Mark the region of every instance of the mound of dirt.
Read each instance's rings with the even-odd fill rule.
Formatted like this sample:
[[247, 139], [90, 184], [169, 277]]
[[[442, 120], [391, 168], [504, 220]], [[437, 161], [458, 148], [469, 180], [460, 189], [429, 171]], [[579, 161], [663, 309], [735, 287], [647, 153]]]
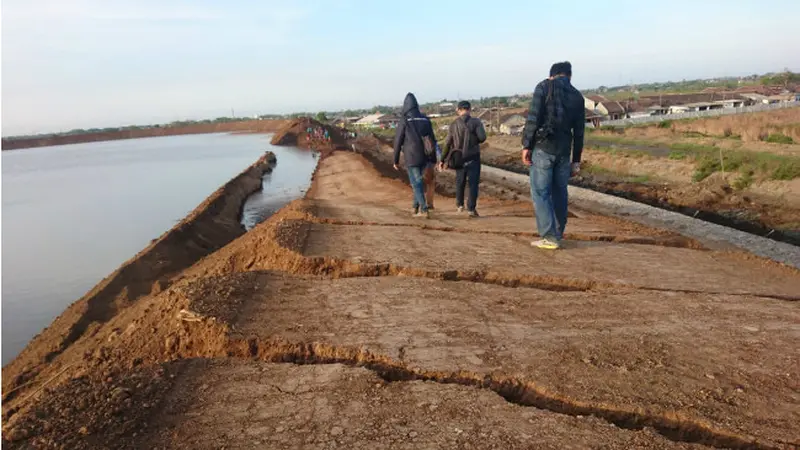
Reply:
[[[321, 123], [308, 117], [301, 117], [293, 120], [286, 124], [277, 131], [271, 140], [272, 145], [291, 146], [322, 151], [331, 151], [337, 149], [348, 149], [346, 139], [341, 129]], [[308, 129], [329, 131], [330, 140], [326, 141], [325, 139], [316, 137], [313, 132], [309, 134]]]

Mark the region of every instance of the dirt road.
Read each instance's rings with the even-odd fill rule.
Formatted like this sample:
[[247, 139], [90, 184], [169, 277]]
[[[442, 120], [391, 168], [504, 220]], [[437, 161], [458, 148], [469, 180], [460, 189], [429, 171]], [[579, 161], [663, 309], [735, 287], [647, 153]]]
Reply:
[[[167, 290], [150, 294], [80, 338], [56, 357], [39, 378], [56, 380], [39, 392], [30, 391], [12, 400], [13, 414], [5, 410], [4, 438], [9, 448], [432, 448], [606, 448], [610, 449], [737, 448], [793, 448], [800, 444], [800, 272], [742, 253], [709, 250], [699, 241], [573, 207], [565, 249], [549, 253], [529, 247], [535, 228], [530, 202], [520, 193], [486, 181], [478, 207], [483, 217], [475, 220], [456, 212], [451, 198], [439, 195], [430, 221], [410, 217], [410, 188], [386, 170], [385, 155], [336, 152], [321, 161], [307, 198], [289, 205], [267, 221], [181, 273]], [[442, 194], [452, 188], [449, 174], [440, 176]]]

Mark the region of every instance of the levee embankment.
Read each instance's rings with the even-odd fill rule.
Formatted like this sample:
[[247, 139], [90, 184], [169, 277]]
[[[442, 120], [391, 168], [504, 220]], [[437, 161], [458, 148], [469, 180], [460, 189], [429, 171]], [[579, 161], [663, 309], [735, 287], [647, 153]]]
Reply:
[[231, 132], [261, 132], [268, 133], [275, 132], [288, 122], [283, 120], [249, 120], [233, 122], [214, 123], [178, 126], [167, 126], [115, 131], [64, 135], [44, 136], [37, 136], [22, 138], [2, 138], [2, 151], [38, 147], [64, 145], [115, 140], [180, 135]]

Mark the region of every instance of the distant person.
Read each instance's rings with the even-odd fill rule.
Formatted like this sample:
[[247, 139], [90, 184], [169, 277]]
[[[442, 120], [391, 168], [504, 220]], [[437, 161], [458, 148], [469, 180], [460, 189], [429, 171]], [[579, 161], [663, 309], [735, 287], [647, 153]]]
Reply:
[[558, 249], [561, 245], [567, 221], [568, 201], [568, 179], [580, 173], [580, 163], [584, 142], [585, 115], [583, 95], [571, 85], [572, 67], [570, 62], [563, 62], [552, 65], [549, 77], [536, 86], [522, 138], [522, 162], [530, 167], [531, 196], [534, 204], [537, 227], [541, 239], [531, 242], [532, 246], [544, 249]]
[[440, 168], [448, 167], [456, 170], [456, 204], [458, 212], [464, 212], [464, 199], [465, 189], [469, 184], [469, 194], [466, 206], [469, 216], [475, 218], [479, 217], [476, 207], [478, 197], [481, 168], [480, 153], [480, 144], [486, 141], [486, 133], [482, 121], [476, 118], [471, 117], [471, 104], [467, 101], [460, 101], [457, 107], [458, 118], [450, 125], [440, 162]]
[[417, 100], [412, 93], [408, 93], [405, 98], [402, 110], [402, 116], [396, 128], [396, 133], [394, 141], [394, 169], [399, 170], [399, 155], [403, 151], [405, 164], [414, 196], [413, 204], [414, 216], [429, 218], [429, 206], [426, 198], [425, 191], [424, 172], [435, 164], [436, 160], [435, 147], [437, 145], [431, 121], [420, 112]]

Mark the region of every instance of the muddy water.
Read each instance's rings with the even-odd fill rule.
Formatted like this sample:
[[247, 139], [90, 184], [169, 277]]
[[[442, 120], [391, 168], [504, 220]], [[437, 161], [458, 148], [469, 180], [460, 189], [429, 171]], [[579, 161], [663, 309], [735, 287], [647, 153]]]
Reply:
[[211, 134], [152, 138], [36, 148], [2, 153], [2, 362], [5, 366], [29, 340], [73, 302], [121, 264], [174, 225], [217, 188], [252, 163], [268, 149], [278, 157], [278, 167], [264, 182], [264, 192], [251, 197], [242, 220], [248, 224], [261, 220], [279, 206], [302, 194], [308, 185], [317, 158], [311, 153], [296, 149], [270, 146], [268, 134]]

